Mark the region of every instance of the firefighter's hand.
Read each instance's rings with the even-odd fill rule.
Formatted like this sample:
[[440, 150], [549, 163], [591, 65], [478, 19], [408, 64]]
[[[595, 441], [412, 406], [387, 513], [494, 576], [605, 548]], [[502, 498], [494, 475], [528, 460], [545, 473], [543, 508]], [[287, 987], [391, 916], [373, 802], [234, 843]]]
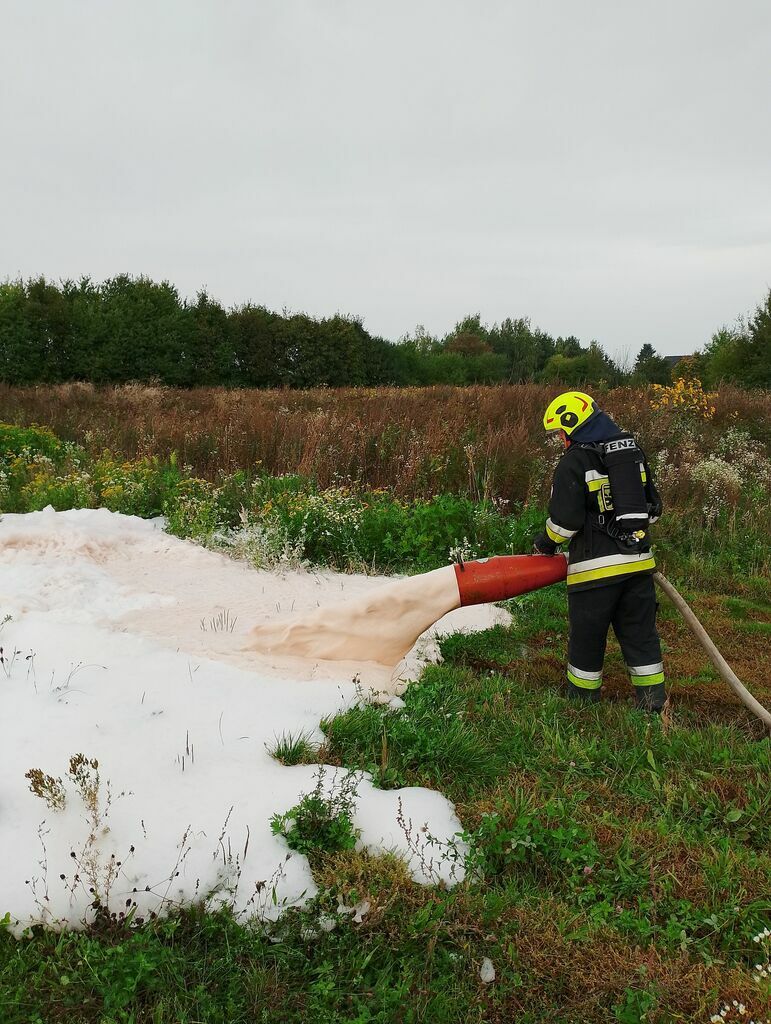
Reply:
[[546, 532], [542, 532], [535, 537], [533, 543], [533, 553], [551, 556], [555, 555], [557, 551], [557, 544], [550, 538]]

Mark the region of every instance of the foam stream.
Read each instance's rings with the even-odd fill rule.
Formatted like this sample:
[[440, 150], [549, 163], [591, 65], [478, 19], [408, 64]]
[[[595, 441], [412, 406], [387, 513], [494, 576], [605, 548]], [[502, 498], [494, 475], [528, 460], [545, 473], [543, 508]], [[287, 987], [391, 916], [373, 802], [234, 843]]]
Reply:
[[454, 568], [447, 566], [428, 573], [384, 584], [352, 600], [326, 604], [299, 619], [283, 618], [256, 626], [250, 633], [246, 649], [287, 656], [334, 661], [366, 661], [393, 668], [404, 658], [422, 634], [445, 615], [461, 606]]

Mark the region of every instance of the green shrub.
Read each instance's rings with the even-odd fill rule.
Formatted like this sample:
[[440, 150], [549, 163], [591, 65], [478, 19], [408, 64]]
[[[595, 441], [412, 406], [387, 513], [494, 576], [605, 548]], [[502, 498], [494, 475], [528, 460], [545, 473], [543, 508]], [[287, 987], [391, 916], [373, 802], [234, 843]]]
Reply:
[[172, 502], [180, 485], [181, 475], [173, 453], [168, 463], [163, 463], [156, 457], [127, 461], [119, 461], [109, 452], [105, 452], [94, 464], [92, 471], [93, 484], [97, 494], [99, 505], [120, 513], [148, 518], [160, 515], [166, 504]]
[[58, 511], [74, 508], [91, 508], [97, 506], [97, 499], [92, 480], [88, 472], [75, 468], [60, 474], [51, 473], [42, 468], [31, 474], [29, 480], [22, 486], [20, 495], [22, 507], [26, 511], [38, 511], [50, 505]]
[[59, 458], [65, 445], [48, 428], [39, 426], [22, 427], [8, 424], [0, 423], [0, 462], [7, 463], [16, 457], [40, 455], [55, 461]]
[[207, 481], [196, 478], [182, 479], [173, 495], [164, 502], [163, 511], [167, 521], [167, 530], [178, 537], [193, 539], [205, 543], [209, 541], [215, 533], [226, 525], [223, 521], [223, 515], [218, 503], [219, 492], [217, 487]]
[[283, 836], [290, 848], [304, 854], [323, 851], [328, 853], [354, 849], [361, 832], [352, 824], [352, 815], [356, 790], [356, 780], [353, 772], [346, 773], [339, 782], [335, 783], [327, 794], [324, 790], [325, 769], [319, 768], [318, 781], [313, 791], [301, 797], [300, 802], [285, 813], [273, 815], [270, 822], [273, 834]]

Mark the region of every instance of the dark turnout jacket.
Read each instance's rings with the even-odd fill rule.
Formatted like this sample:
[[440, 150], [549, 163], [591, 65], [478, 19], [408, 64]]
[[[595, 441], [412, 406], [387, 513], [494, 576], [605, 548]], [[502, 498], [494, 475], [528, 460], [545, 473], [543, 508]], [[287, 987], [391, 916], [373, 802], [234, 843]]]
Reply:
[[546, 528], [547, 535], [557, 544], [569, 542], [567, 585], [572, 590], [582, 590], [617, 582], [634, 574], [654, 572], [656, 564], [648, 538], [648, 525], [657, 519], [661, 511], [661, 500], [655, 488], [650, 467], [643, 454], [640, 467], [646, 500], [650, 510], [650, 520], [645, 525], [645, 536], [639, 544], [630, 548], [609, 534], [606, 527], [613, 524], [613, 504], [606, 464], [596, 444], [627, 436], [605, 413], [599, 413], [581, 428], [573, 432], [570, 443], [555, 469]]

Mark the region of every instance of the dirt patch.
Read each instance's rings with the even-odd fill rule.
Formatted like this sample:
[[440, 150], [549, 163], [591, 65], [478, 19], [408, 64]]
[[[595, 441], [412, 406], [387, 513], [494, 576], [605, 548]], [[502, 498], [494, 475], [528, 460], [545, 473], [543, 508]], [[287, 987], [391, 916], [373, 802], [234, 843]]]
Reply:
[[629, 990], [650, 988], [657, 991], [659, 1011], [676, 1012], [678, 1020], [706, 1020], [720, 1008], [720, 999], [742, 998], [752, 1012], [764, 1011], [763, 1004], [749, 1002], [747, 976], [739, 971], [726, 971], [725, 966], [709, 966], [693, 962], [685, 956], [667, 957], [652, 947], [644, 949], [630, 943], [610, 928], [600, 930], [587, 941], [582, 941], [547, 913], [518, 908], [506, 914], [506, 931], [513, 935], [498, 954], [506, 962], [501, 971], [516, 972], [523, 982], [516, 993], [490, 1009], [485, 1019], [496, 1024], [506, 1024], [536, 1003], [542, 1006], [545, 994], [559, 1005], [563, 1019], [607, 1023], [609, 1005], [621, 1003]]

